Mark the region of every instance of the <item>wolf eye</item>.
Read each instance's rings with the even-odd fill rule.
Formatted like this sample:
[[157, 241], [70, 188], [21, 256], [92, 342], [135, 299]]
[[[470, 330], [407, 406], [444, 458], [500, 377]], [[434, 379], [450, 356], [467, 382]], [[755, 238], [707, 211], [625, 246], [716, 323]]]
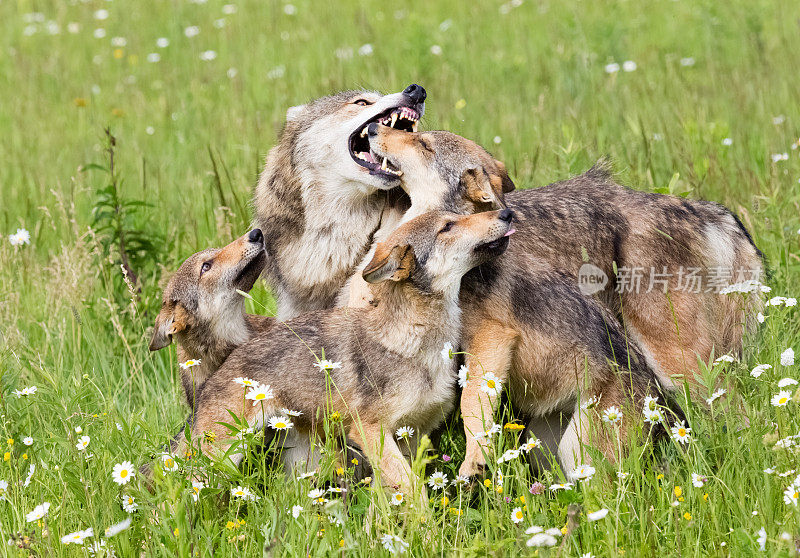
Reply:
[[206, 272], [210, 269], [212, 265], [210, 261], [206, 261], [208, 262], [204, 262], [201, 267], [201, 275], [205, 272]]
[[371, 104], [370, 102], [365, 99], [359, 99], [355, 101], [354, 102], [353, 104], [361, 106], [367, 106]]
[[444, 233], [450, 231], [454, 225], [455, 223], [451, 221], [445, 224], [439, 232], [438, 234]]

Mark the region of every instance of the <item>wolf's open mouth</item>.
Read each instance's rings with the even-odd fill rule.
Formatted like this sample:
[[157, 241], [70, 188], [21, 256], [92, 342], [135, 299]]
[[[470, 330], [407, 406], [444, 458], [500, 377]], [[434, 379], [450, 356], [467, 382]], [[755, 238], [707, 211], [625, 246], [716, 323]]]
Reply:
[[509, 238], [510, 234], [506, 234], [506, 235], [493, 241], [486, 243], [481, 244], [475, 247], [473, 251], [480, 252], [488, 252], [492, 253], [505, 251], [509, 243]]
[[401, 176], [403, 172], [398, 169], [384, 156], [381, 161], [371, 150], [367, 134], [367, 128], [370, 123], [376, 122], [402, 131], [416, 132], [420, 116], [417, 111], [409, 107], [402, 106], [390, 109], [363, 123], [349, 138], [349, 148], [351, 156], [357, 164], [369, 170], [371, 174], [375, 174], [393, 178]]
[[245, 291], [249, 291], [253, 286], [258, 277], [265, 267], [266, 261], [266, 252], [262, 249], [259, 253], [248, 262], [239, 273], [234, 280], [234, 283], [238, 289]]

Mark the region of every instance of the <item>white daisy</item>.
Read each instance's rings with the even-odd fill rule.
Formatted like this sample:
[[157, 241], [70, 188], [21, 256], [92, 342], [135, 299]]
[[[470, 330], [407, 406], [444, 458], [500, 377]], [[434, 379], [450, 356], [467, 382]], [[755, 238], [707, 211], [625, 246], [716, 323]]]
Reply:
[[609, 511], [607, 508], [603, 508], [601, 509], [587, 514], [588, 521], [597, 521], [606, 517]]
[[680, 424], [676, 423], [670, 430], [673, 438], [677, 441], [682, 444], [688, 443], [691, 439], [690, 434], [692, 429], [686, 426], [683, 420]]
[[606, 65], [604, 69], [606, 73], [611, 74], [618, 72], [620, 69], [620, 65], [617, 63], [610, 63]]
[[586, 465], [580, 465], [573, 471], [569, 474], [569, 478], [574, 481], [579, 480], [590, 480], [594, 475], [596, 471], [594, 467]]
[[297, 477], [297, 480], [303, 480], [307, 479], [316, 475], [316, 471], [311, 471], [302, 474]]
[[30, 512], [26, 514], [26, 521], [31, 522], [36, 521], [43, 518], [48, 513], [50, 506], [50, 502], [44, 502], [37, 506]]
[[160, 48], [166, 48], [170, 43], [169, 39], [164, 37], [161, 37], [156, 40], [156, 46]]
[[390, 503], [395, 506], [397, 506], [401, 505], [404, 501], [404, 495], [403, 493], [398, 491], [392, 494], [390, 499]]
[[441, 356], [443, 360], [448, 361], [453, 358], [452, 350], [453, 352], [453, 346], [451, 342], [445, 342], [441, 351]]
[[773, 367], [769, 364], [759, 364], [753, 368], [750, 374], [753, 378], [758, 378], [767, 370], [771, 369]]
[[184, 33], [186, 37], [191, 38], [197, 36], [200, 32], [200, 30], [198, 26], [189, 26], [184, 29]]
[[242, 377], [238, 377], [234, 378], [233, 382], [244, 387], [257, 387], [260, 383], [249, 378]]
[[458, 487], [463, 487], [469, 484], [469, 479], [467, 476], [461, 475], [457, 475], [452, 482], [452, 484]]
[[22, 441], [25, 446], [29, 446], [33, 445], [34, 441], [32, 437], [28, 436], [24, 438], [23, 439]]
[[778, 394], [774, 395], [771, 399], [771, 404], [776, 407], [782, 407], [787, 405], [791, 398], [791, 393], [785, 390], [781, 390]]
[[200, 365], [202, 361], [201, 359], [188, 359], [188, 360], [182, 363], [180, 363], [180, 368], [185, 370]]
[[199, 58], [204, 61], [210, 61], [216, 59], [217, 55], [216, 51], [212, 50], [207, 50], [200, 53]]
[[314, 504], [321, 505], [329, 501], [324, 497], [325, 491], [321, 489], [313, 489], [307, 494]]
[[481, 385], [481, 390], [486, 393], [492, 395], [499, 396], [502, 392], [502, 382], [495, 374], [488, 372], [483, 375]]
[[541, 447], [541, 441], [534, 437], [530, 437], [528, 441], [524, 443], [519, 447], [520, 451], [526, 452], [526, 453], [536, 448]]
[[162, 470], [167, 471], [174, 471], [178, 469], [178, 466], [173, 456], [165, 453], [161, 455]]
[[132, 518], [130, 516], [122, 521], [112, 525], [105, 529], [105, 537], [110, 538], [124, 531], [129, 528], [132, 522]]
[[250, 499], [252, 493], [249, 488], [239, 485], [231, 490], [231, 497], [236, 498], [240, 498], [245, 500]]
[[615, 424], [619, 423], [622, 417], [622, 412], [617, 406], [611, 406], [603, 410], [602, 415], [602, 421], [611, 424]]
[[719, 364], [723, 362], [727, 363], [731, 363], [735, 362], [735, 358], [731, 356], [726, 354], [719, 357], [714, 361], [713, 365]]
[[93, 528], [90, 527], [84, 530], [77, 531], [61, 537], [61, 542], [65, 544], [73, 544], [82, 545], [85, 539], [93, 536]]
[[510, 461], [518, 458], [520, 454], [520, 450], [514, 449], [507, 449], [501, 457], [497, 459], [497, 463], [502, 463]]
[[795, 364], [795, 356], [794, 352], [792, 348], [787, 348], [782, 354], [781, 352], [780, 361], [783, 366], [791, 366]]
[[289, 420], [289, 418], [285, 416], [279, 416], [275, 417], [272, 417], [269, 419], [268, 426], [276, 430], [288, 430], [292, 428], [293, 422]]
[[23, 390], [14, 390], [13, 392], [16, 397], [19, 398], [25, 397], [33, 395], [37, 392], [38, 388], [35, 386], [31, 386], [21, 389]]
[[726, 389], [720, 389], [716, 391], [708, 398], [706, 400], [709, 405], [712, 405], [714, 401], [715, 401], [721, 397], [726, 393]]
[[298, 411], [290, 410], [286, 408], [283, 408], [279, 411], [283, 414], [292, 417], [298, 417], [304, 414], [300, 411]]
[[20, 246], [30, 244], [30, 233], [26, 229], [18, 228], [14, 234], [9, 235], [9, 241], [12, 246]]
[[511, 515], [511, 520], [514, 524], [518, 524], [523, 521], [524, 515], [521, 507], [517, 507], [512, 510]]
[[269, 385], [259, 385], [250, 389], [245, 396], [245, 398], [253, 401], [253, 405], [256, 406], [261, 402], [269, 400], [274, 398], [274, 394]]
[[317, 367], [321, 371], [338, 369], [342, 368], [342, 363], [323, 359], [318, 362], [313, 363], [313, 366]]
[[598, 396], [593, 395], [587, 399], [581, 402], [581, 409], [586, 410], [596, 407], [599, 402], [602, 395]]
[[296, 520], [304, 509], [303, 506], [299, 505], [294, 505], [291, 510], [291, 514]]
[[130, 461], [122, 461], [124, 462], [115, 464], [112, 471], [112, 478], [117, 484], [122, 485], [126, 484], [135, 476], [135, 472], [133, 465]]
[[384, 548], [388, 551], [393, 554], [403, 554], [407, 550], [409, 545], [400, 538], [394, 535], [388, 534], [384, 534], [381, 538], [381, 542]]
[[6, 500], [6, 494], [8, 487], [8, 482], [4, 480], [0, 480], [0, 501], [5, 500]]
[[458, 372], [458, 385], [462, 388], [466, 387], [468, 380], [468, 367], [464, 365], [460, 365]]
[[704, 476], [694, 473], [692, 473], [692, 482], [693, 486], [698, 488], [703, 487], [708, 480], [708, 478]]
[[123, 494], [121, 497], [121, 504], [124, 511], [128, 513], [133, 513], [138, 510], [138, 504], [135, 502], [135, 498], [132, 496]]
[[198, 481], [192, 481], [191, 494], [192, 497], [195, 502], [198, 501], [200, 492], [206, 487], [205, 483]]
[[632, 72], [636, 70], [637, 66], [636, 62], [630, 60], [623, 62], [622, 69], [626, 72]]
[[428, 481], [428, 485], [432, 488], [437, 490], [446, 488], [447, 482], [447, 478], [446, 474], [440, 471], [436, 471], [429, 477]]
[[410, 426], [402, 426], [396, 430], [395, 435], [397, 439], [407, 439], [413, 436], [415, 432], [414, 428]]
[[559, 483], [550, 485], [549, 489], [552, 491], [556, 491], [563, 490], [567, 491], [572, 489], [574, 485], [570, 482], [565, 482], [567, 483]]

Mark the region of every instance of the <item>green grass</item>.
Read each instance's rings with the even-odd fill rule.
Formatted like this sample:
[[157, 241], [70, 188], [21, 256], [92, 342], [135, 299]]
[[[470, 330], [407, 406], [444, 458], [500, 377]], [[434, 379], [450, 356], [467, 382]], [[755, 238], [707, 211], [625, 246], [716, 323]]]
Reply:
[[[376, 509], [365, 517], [370, 491], [358, 487], [318, 517], [306, 495], [314, 481], [288, 481], [269, 464], [270, 454], [252, 456], [241, 471], [216, 470], [211, 483], [224, 493], [242, 483], [262, 497], [245, 505], [208, 493], [193, 503], [179, 474], [163, 476], [151, 494], [138, 477], [122, 490], [110, 479], [113, 465], [127, 459], [139, 465], [175, 431], [185, 413], [173, 349], [150, 355], [147, 346], [162, 275], [199, 248], [223, 244], [248, 229], [250, 190], [290, 106], [342, 88], [366, 87], [395, 92], [416, 81], [429, 92], [424, 129], [448, 129], [486, 145], [507, 164], [519, 188], [535, 187], [583, 171], [602, 155], [611, 155], [621, 182], [646, 190], [676, 193], [723, 202], [740, 215], [770, 262], [772, 294], [792, 296], [800, 285], [800, 151], [790, 148], [800, 134], [798, 2], [790, 0], [556, 2], [527, 0], [503, 15], [500, 2], [410, 1], [390, 7], [376, 1], [334, 3], [293, 0], [297, 13], [288, 16], [281, 1], [238, 1], [235, 14], [223, 15], [222, 3], [7, 1], [0, 3], [0, 355], [3, 437], [14, 440], [0, 466], [0, 478], [10, 484], [0, 504], [0, 540], [27, 533], [32, 545], [17, 555], [83, 556], [86, 548], [60, 543], [60, 536], [92, 526], [97, 534], [128, 515], [120, 507], [120, 493], [133, 494], [139, 505], [130, 529], [108, 541], [119, 556], [256, 556], [269, 544], [274, 555], [322, 555], [338, 551], [356, 555], [384, 554], [378, 537], [389, 532], [409, 543], [409, 554], [507, 555], [527, 552], [527, 526], [565, 527], [570, 509], [582, 511], [561, 547], [539, 550], [540, 555], [735, 556], [758, 554], [757, 531], [765, 527], [767, 555], [788, 555], [800, 535], [798, 508], [784, 503], [782, 492], [793, 479], [762, 471], [800, 469], [796, 452], [774, 448], [776, 439], [800, 432], [797, 401], [779, 409], [769, 404], [779, 378], [798, 375], [798, 366], [781, 366], [779, 354], [790, 346], [800, 352], [797, 308], [771, 308], [760, 335], [748, 343], [743, 360], [707, 373], [729, 391], [709, 415], [698, 406], [688, 408], [693, 440], [684, 451], [670, 444], [649, 457], [650, 447], [637, 444], [620, 466], [629, 476], [620, 482], [612, 465], [598, 461], [596, 476], [573, 491], [532, 495], [527, 489], [535, 480], [550, 484], [558, 475], [536, 479], [516, 461], [503, 466], [503, 491], [480, 485], [471, 493], [448, 488], [448, 506], [432, 490], [430, 506], [391, 508], [375, 493]], [[109, 175], [86, 164], [106, 165], [104, 127], [116, 135], [117, 176], [124, 199], [150, 203], [130, 214], [125, 226], [154, 244], [137, 262], [142, 291], [133, 304], [113, 255], [110, 259], [92, 214]], [[463, 438], [453, 431], [445, 439], [429, 465], [453, 477], [462, 456]], [[31, 231], [31, 245], [14, 249], [6, 238], [20, 226]], [[44, 501], [52, 503], [46, 522], [26, 522], [25, 514]], [[250, 311], [274, 309], [268, 293], [259, 284]], [[75, 447], [78, 425], [91, 438], [88, 461]], [[635, 60], [636, 71], [606, 74], [605, 64]], [[610, 509], [607, 518], [588, 524], [585, 514], [600, 508]], [[747, 373], [759, 362], [775, 367], [756, 380]], [[18, 400], [11, 391], [36, 384], [36, 395]], [[511, 509], [525, 505], [523, 523], [512, 524]], [[691, 486], [692, 472], [710, 478], [702, 489]], [[296, 520], [286, 510], [299, 502], [305, 509]], [[42, 12], [43, 22], [26, 22], [26, 13]], [[28, 486], [20, 486], [33, 462], [37, 466]], [[201, 33], [189, 39], [183, 29], [197, 24]], [[371, 57], [357, 53], [366, 42], [374, 47]], [[502, 443], [511, 448], [518, 436], [507, 432]], [[126, 46], [112, 47], [111, 37], [125, 37]], [[157, 37], [168, 37], [169, 47], [156, 48]], [[218, 53], [214, 60], [199, 59], [207, 49]], [[105, 21], [92, 16], [99, 9], [109, 10]], [[789, 160], [773, 162], [771, 155], [785, 152]]]

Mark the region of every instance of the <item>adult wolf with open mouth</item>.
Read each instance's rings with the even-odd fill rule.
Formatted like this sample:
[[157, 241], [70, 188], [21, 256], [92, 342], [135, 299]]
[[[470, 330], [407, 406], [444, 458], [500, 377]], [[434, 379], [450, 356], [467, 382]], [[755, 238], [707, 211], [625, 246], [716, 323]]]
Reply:
[[305, 312], [332, 307], [339, 291], [368, 250], [387, 204], [397, 203], [396, 196], [388, 192], [399, 185], [399, 173], [371, 156], [365, 130], [370, 123], [377, 122], [407, 131], [416, 131], [418, 121], [424, 112], [425, 89], [413, 83], [401, 92], [387, 95], [369, 91], [347, 91], [318, 99], [305, 105], [290, 108], [278, 143], [270, 152], [254, 193], [254, 226], [263, 230], [269, 260], [263, 275], [276, 293], [280, 319], [287, 319]]

